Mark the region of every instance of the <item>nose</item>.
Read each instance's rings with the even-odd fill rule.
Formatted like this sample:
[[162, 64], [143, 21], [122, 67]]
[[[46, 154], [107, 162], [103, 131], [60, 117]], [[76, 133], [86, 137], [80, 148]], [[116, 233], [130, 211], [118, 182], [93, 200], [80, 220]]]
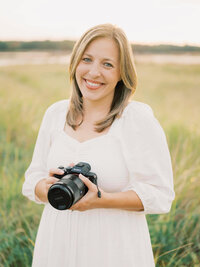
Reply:
[[101, 74], [100, 67], [98, 62], [92, 62], [94, 63], [90, 65], [89, 76], [90, 74], [91, 78], [95, 78], [100, 76]]

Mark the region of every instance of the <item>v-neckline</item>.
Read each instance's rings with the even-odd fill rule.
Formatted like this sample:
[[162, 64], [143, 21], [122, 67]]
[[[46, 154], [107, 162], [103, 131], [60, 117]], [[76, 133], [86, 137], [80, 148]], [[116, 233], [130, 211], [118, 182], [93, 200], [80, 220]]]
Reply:
[[[104, 134], [88, 139], [84, 141], [80, 141], [77, 139], [66, 133], [64, 129], [65, 127], [65, 123], [66, 123], [65, 121], [62, 129], [62, 131], [63, 133], [65, 137], [66, 137], [75, 143], [79, 145], [82, 145], [96, 141], [104, 137], [104, 138], [108, 136], [110, 136], [112, 129], [113, 131], [114, 126], [119, 120], [122, 116], [120, 118], [116, 118], [111, 125], [108, 131]], [[130, 105], [128, 104], [125, 108], [123, 112], [124, 114], [124, 112], [127, 108]], [[68, 107], [66, 111], [65, 117], [66, 119], [66, 113], [67, 115]]]
[[72, 141], [77, 144], [82, 145], [96, 141], [100, 139], [109, 135], [110, 129], [109, 130], [107, 133], [91, 138], [84, 141], [80, 141], [66, 133], [64, 130], [62, 131], [65, 137], [66, 137]]
[[63, 129], [62, 131], [66, 137], [70, 139], [74, 142], [80, 145], [86, 144], [91, 142], [96, 141], [102, 138], [104, 138], [110, 135], [113, 128], [115, 124], [118, 119], [115, 119], [114, 121], [107, 132], [104, 134], [102, 134], [98, 136], [91, 138], [88, 139], [84, 141], [80, 141], [77, 139], [73, 137], [67, 133], [65, 131], [63, 126]]

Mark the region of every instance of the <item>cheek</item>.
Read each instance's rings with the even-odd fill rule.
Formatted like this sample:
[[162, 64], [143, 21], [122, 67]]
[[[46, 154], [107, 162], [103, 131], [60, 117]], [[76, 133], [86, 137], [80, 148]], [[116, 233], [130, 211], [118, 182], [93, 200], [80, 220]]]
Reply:
[[81, 67], [77, 66], [75, 74], [76, 80], [78, 81], [81, 74], [80, 73], [80, 68]]
[[119, 73], [113, 72], [110, 77], [110, 79], [111, 83], [116, 85], [120, 79], [120, 75], [117, 74]]
[[81, 93], [83, 92], [81, 92], [82, 84], [83, 83], [82, 76], [83, 78], [86, 72], [85, 68], [80, 64], [79, 64], [76, 69], [75, 76], [77, 84]]
[[76, 69], [76, 78], [80, 77], [85, 73], [88, 71], [86, 69], [85, 66], [82, 65], [84, 64], [79, 64]]
[[120, 73], [118, 69], [114, 69], [110, 70], [110, 72], [108, 74], [109, 80], [113, 82], [114, 83], [119, 81], [120, 79]]
[[115, 74], [117, 75], [115, 76], [118, 83], [121, 79], [121, 75], [119, 70], [117, 70]]

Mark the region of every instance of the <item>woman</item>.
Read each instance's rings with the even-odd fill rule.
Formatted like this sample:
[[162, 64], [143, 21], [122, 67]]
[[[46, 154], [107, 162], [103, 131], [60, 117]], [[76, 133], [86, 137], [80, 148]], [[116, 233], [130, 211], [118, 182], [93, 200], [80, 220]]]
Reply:
[[[70, 100], [59, 101], [48, 108], [43, 119], [37, 140], [32, 161], [25, 175], [25, 181], [23, 187], [23, 194], [35, 202], [45, 204], [36, 240], [33, 259], [33, 266], [44, 266], [97, 267], [101, 266], [108, 267], [128, 267], [132, 266], [141, 267], [150, 267], [154, 266], [153, 254], [145, 214], [162, 213], [169, 212], [174, 196], [172, 171], [170, 157], [165, 135], [149, 106], [141, 102], [129, 101], [136, 88], [137, 79], [130, 46], [124, 33], [121, 29], [109, 24], [103, 24], [89, 29], [76, 44], [72, 53], [69, 69], [72, 87], [72, 94]], [[79, 176], [88, 188], [88, 193], [68, 210], [60, 211], [54, 208], [48, 203], [47, 194], [49, 187], [59, 180], [52, 175], [64, 173], [57, 167], [61, 165], [66, 167], [81, 161], [91, 164], [91, 171], [97, 174], [101, 198], [97, 196], [97, 187], [83, 175]]]

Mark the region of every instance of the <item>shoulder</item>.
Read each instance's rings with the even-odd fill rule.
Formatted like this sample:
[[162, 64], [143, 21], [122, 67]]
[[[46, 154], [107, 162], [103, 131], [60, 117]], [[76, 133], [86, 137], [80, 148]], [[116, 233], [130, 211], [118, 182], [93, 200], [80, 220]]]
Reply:
[[163, 129], [160, 123], [154, 115], [152, 108], [148, 105], [148, 104], [136, 101], [131, 101], [127, 106], [124, 111], [122, 115], [122, 131], [125, 132], [130, 135], [132, 133], [140, 133], [147, 135], [151, 134], [151, 133], [156, 135], [159, 134], [163, 134]]
[[53, 112], [55, 115], [55, 113], [66, 112], [68, 107], [69, 101], [68, 99], [63, 99], [65, 100], [61, 100], [54, 103], [48, 107], [45, 113], [47, 114], [51, 114], [52, 116]]
[[42, 124], [47, 126], [45, 127], [52, 127], [56, 125], [65, 118], [65, 117], [68, 107], [69, 100], [61, 100], [54, 103], [47, 108], [44, 114], [42, 122], [44, 123]]
[[153, 116], [153, 111], [151, 107], [147, 104], [142, 102], [136, 101], [132, 101], [128, 103], [128, 104], [124, 110], [122, 117], [128, 118], [133, 117], [133, 118]]

